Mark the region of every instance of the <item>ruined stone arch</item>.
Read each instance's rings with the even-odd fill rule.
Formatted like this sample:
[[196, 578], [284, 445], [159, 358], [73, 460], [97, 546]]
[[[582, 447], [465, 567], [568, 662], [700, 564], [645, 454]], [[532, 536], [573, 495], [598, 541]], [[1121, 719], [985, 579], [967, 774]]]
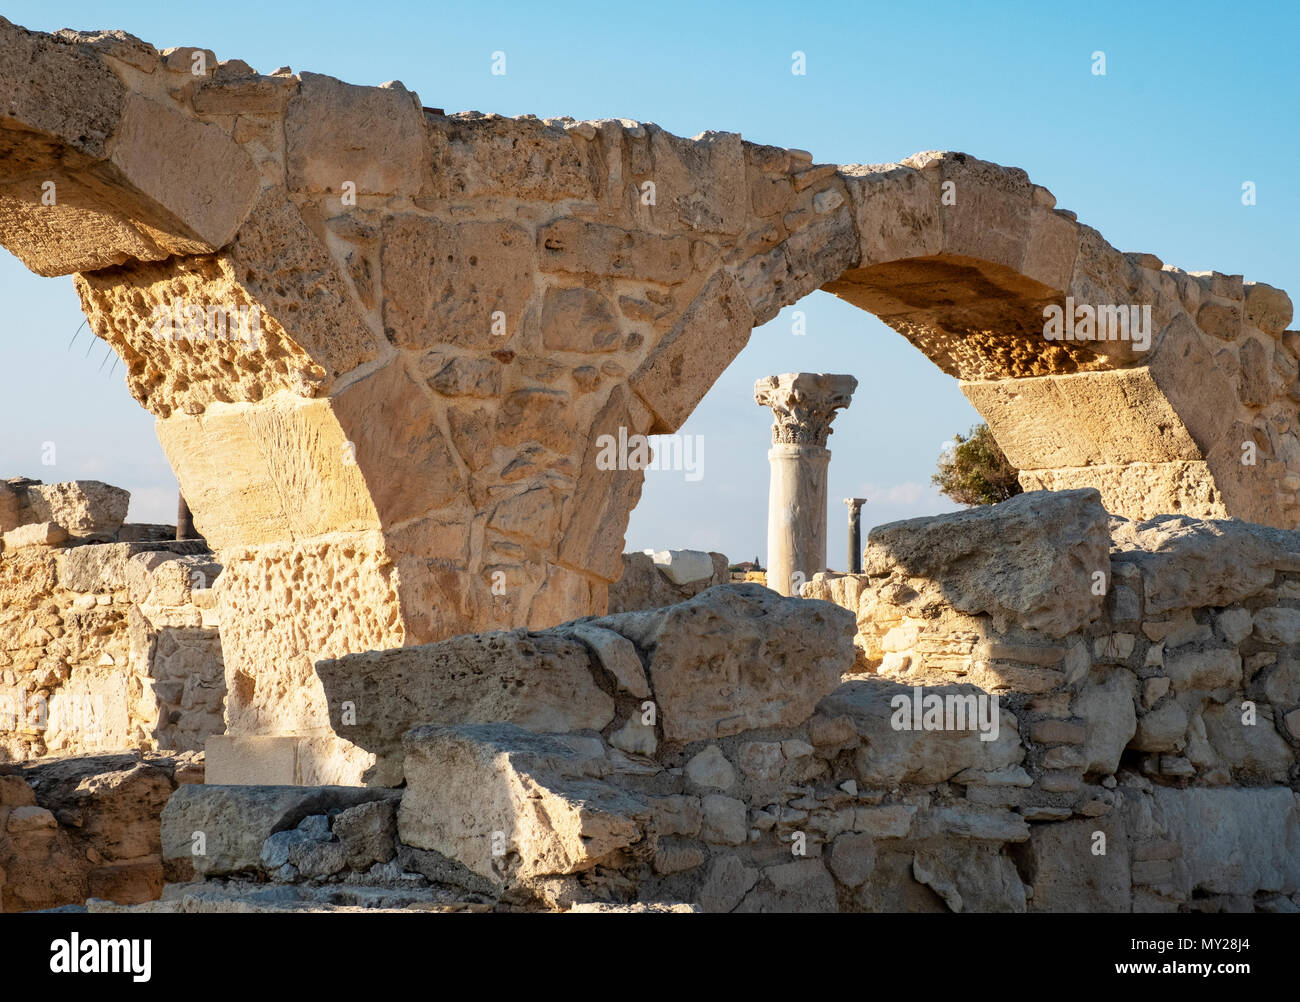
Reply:
[[[0, 242], [40, 275], [73, 274], [91, 329], [123, 358], [130, 392], [149, 412], [196, 521], [225, 564], [219, 587], [232, 733], [330, 734], [317, 659], [517, 625], [544, 626], [603, 610], [642, 473], [595, 470], [600, 435], [676, 431], [757, 326], [817, 288], [877, 314], [958, 380], [1030, 487], [1098, 486], [1110, 511], [1136, 516], [1172, 510], [1295, 526], [1300, 450], [1294, 427], [1297, 363], [1286, 294], [1227, 275], [1182, 273], [1145, 254], [1120, 254], [1024, 174], [957, 153], [925, 153], [885, 166], [814, 165], [811, 155], [712, 132], [684, 140], [650, 124], [441, 114], [398, 84], [358, 88], [315, 73], [266, 76], [210, 53], [197, 77], [189, 48], [159, 52], [126, 34], [31, 33], [0, 20]], [[1150, 304], [1155, 324], [1151, 346], [1047, 343], [1042, 309], [1069, 296], [1088, 304]], [[213, 314], [258, 318], [247, 338], [213, 336]], [[1240, 463], [1245, 441], [1257, 444], [1257, 465]], [[43, 204], [43, 182], [54, 181], [58, 200]], [[180, 338], [156, 336], [172, 320]]]

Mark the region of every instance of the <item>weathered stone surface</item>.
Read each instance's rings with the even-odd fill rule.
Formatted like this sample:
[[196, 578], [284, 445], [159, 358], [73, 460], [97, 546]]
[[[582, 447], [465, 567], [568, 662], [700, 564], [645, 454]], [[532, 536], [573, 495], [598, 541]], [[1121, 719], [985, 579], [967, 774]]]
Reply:
[[628, 640], [615, 632], [580, 622], [564, 626], [563, 632], [584, 642], [592, 651], [602, 667], [613, 675], [620, 689], [636, 698], [644, 698], [652, 695], [644, 668], [633, 644]]
[[1233, 789], [1173, 789], [1158, 787], [1152, 791], [1156, 814], [1171, 840], [1182, 847], [1182, 853], [1173, 875], [1173, 882], [1188, 898], [1194, 890], [1212, 893], [1233, 893], [1236, 888], [1249, 887], [1294, 893], [1300, 886], [1300, 835], [1295, 794], [1287, 788]]
[[687, 599], [714, 585], [729, 583], [728, 562], [724, 555], [711, 552], [712, 571], [709, 577], [677, 584], [663, 571], [650, 554], [632, 552], [622, 554], [622, 576], [609, 587], [608, 610], [610, 614], [658, 608]]
[[372, 801], [391, 799], [396, 795], [385, 789], [352, 787], [213, 786], [192, 785], [179, 788], [162, 810], [162, 855], [164, 862], [189, 862], [197, 875], [216, 876], [261, 870], [263, 845], [275, 833], [296, 828], [303, 819], [336, 808], [347, 808]]
[[191, 756], [122, 755], [53, 759], [25, 764], [0, 778], [0, 911], [20, 911], [81, 904], [89, 896], [99, 896], [127, 905], [154, 899], [162, 888], [165, 865], [159, 853], [159, 814], [177, 784], [202, 780], [202, 765]]
[[834, 882], [820, 859], [803, 859], [764, 868], [758, 882], [734, 911], [746, 913], [834, 912], [838, 910]]
[[1182, 515], [1168, 515], [1130, 526], [1123, 526], [1115, 540], [1124, 550], [1124, 560], [1136, 564], [1142, 573], [1147, 616], [1156, 616], [1176, 609], [1228, 605], [1254, 595], [1272, 581], [1277, 553], [1252, 530], [1240, 523], [1192, 519]]
[[66, 529], [54, 522], [46, 521], [26, 524], [3, 534], [3, 549], [8, 550], [16, 550], [28, 547], [49, 547], [61, 545], [69, 539]]
[[356, 870], [364, 870], [374, 863], [386, 863], [395, 856], [396, 819], [395, 806], [391, 801], [372, 801], [343, 810], [333, 819], [332, 830], [347, 854], [347, 865]]
[[1134, 735], [1137, 727], [1135, 700], [1136, 696], [1136, 679], [1128, 672], [1121, 669], [1113, 672], [1105, 681], [1085, 686], [1073, 703], [1073, 712], [1085, 721], [1086, 735], [1082, 751], [1082, 762], [1085, 773], [1112, 774], [1118, 769], [1122, 753]]
[[27, 486], [19, 514], [24, 522], [52, 522], [57, 524], [75, 538], [102, 538], [111, 539], [124, 522], [129, 502], [129, 492], [98, 481], [71, 481], [51, 484], [34, 484]]
[[1021, 913], [1026, 910], [1026, 891], [1013, 863], [994, 847], [963, 843], [958, 843], [935, 849], [921, 849], [912, 858], [912, 876], [935, 892], [952, 912], [1004, 912]]
[[420, 723], [511, 723], [539, 732], [563, 732], [587, 729], [599, 731], [613, 719], [614, 700], [596, 686], [589, 665], [591, 655], [583, 642], [553, 633], [519, 631], [458, 637], [436, 644], [360, 654], [318, 662], [315, 669], [324, 683], [335, 733], [382, 757], [380, 773], [395, 784], [400, 770], [401, 734]]
[[1102, 606], [1092, 587], [1094, 573], [1109, 575], [1108, 518], [1095, 491], [1081, 490], [1058, 493], [1036, 492], [1019, 495], [996, 506], [878, 526], [870, 532], [864, 556], [863, 572], [873, 579], [885, 578], [900, 591], [913, 588], [918, 594], [906, 603], [919, 607], [939, 601], [965, 613], [983, 613], [1061, 638], [1096, 618]]
[[[1033, 911], [1074, 912], [1125, 912], [1131, 910], [1130, 895], [1131, 886], [1128, 844], [1124, 829], [1115, 818], [1066, 821], [1032, 826], [1028, 862], [1028, 881], [1035, 890], [1029, 907]], [[1104, 842], [1096, 836], [1101, 832]]]
[[592, 624], [626, 636], [643, 654], [666, 738], [683, 742], [722, 737], [758, 727], [793, 725], [809, 717], [818, 700], [836, 686], [840, 675], [852, 662], [853, 615], [829, 603], [783, 598], [756, 584], [715, 586], [687, 601], [665, 609], [621, 614], [597, 619]]
[[448, 726], [426, 725], [410, 731], [404, 740], [407, 787], [398, 814], [398, 830], [403, 843], [454, 857], [475, 873], [499, 883], [586, 871], [644, 843], [651, 810], [646, 804], [593, 776], [587, 759], [555, 738], [536, 735], [510, 724]]
[[[819, 703], [818, 712], [828, 716], [843, 715], [851, 719], [864, 743], [856, 753], [858, 783], [865, 785], [944, 782], [966, 769], [993, 772], [1022, 762], [1024, 754], [1014, 715], [1004, 709], [997, 712], [998, 730], [995, 740], [983, 741], [976, 727], [960, 730], [907, 730], [895, 728], [897, 699], [903, 701], [907, 720], [911, 721], [912, 687], [875, 679], [846, 682]], [[944, 696], [990, 696], [973, 686], [934, 686], [926, 688], [926, 694]]]

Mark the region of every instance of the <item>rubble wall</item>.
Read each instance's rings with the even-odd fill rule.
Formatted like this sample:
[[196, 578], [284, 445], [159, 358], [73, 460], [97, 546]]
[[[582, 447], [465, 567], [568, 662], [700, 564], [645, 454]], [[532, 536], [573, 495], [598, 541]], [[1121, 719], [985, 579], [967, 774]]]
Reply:
[[0, 911], [11, 912], [79, 905], [90, 897], [128, 905], [157, 899], [166, 880], [186, 879], [190, 868], [165, 870], [161, 854], [159, 819], [164, 804], [179, 785], [203, 782], [202, 758], [194, 753], [168, 755], [136, 754], [50, 759], [38, 763], [0, 765]]
[[[350, 657], [317, 665], [338, 733], [375, 754], [396, 790], [361, 852], [356, 826], [336, 821], [362, 794], [337, 787], [294, 790], [303, 805], [238, 835], [218, 833], [234, 802], [251, 818], [266, 787], [196, 787], [163, 811], [163, 856], [193, 861], [197, 882], [173, 893], [218, 899], [254, 891], [300, 907], [372, 893], [374, 901], [470, 901], [505, 909], [689, 908], [708, 911], [1295, 911], [1300, 909], [1300, 806], [1296, 794], [1300, 675], [1300, 534], [1242, 523], [1169, 516], [1137, 524], [1107, 515], [1096, 490], [1027, 494], [994, 507], [882, 526], [870, 534], [864, 575], [819, 575], [797, 599], [751, 584], [719, 585], [672, 606]], [[192, 857], [192, 832], [217, 831], [217, 856]]]
[[[0, 555], [0, 761], [22, 761], [53, 755], [83, 755], [130, 749], [201, 750], [207, 735], [223, 733], [224, 669], [212, 587], [221, 570], [202, 541], [143, 539], [131, 542], [96, 541], [152, 534], [121, 523], [127, 507], [123, 491], [116, 523], [104, 520], [96, 497], [110, 495], [79, 490], [83, 482], [44, 486], [53, 496], [77, 499], [54, 511], [32, 513], [47, 520], [7, 526]], [[63, 524], [84, 528], [85, 535], [73, 535]]]

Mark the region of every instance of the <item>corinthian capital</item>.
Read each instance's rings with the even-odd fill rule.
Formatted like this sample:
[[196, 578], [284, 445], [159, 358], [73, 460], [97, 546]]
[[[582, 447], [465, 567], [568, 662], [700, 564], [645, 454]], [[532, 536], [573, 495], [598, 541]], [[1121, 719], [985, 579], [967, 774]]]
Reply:
[[755, 385], [755, 398], [758, 404], [771, 408], [774, 414], [773, 443], [825, 446], [836, 410], [848, 406], [858, 381], [850, 375], [814, 373], [787, 373], [758, 380]]

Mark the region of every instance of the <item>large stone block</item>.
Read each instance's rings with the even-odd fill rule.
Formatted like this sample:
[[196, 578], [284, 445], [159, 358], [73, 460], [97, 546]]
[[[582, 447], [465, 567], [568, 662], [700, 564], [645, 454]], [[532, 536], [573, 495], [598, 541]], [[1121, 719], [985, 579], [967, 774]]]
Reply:
[[664, 609], [619, 614], [594, 620], [593, 625], [614, 631], [631, 640], [642, 653], [667, 741], [686, 742], [722, 737], [753, 729], [797, 725], [810, 717], [819, 699], [831, 691], [854, 660], [852, 641], [856, 618], [849, 612], [826, 602], [783, 597], [754, 583], [713, 587], [685, 602]]
[[1034, 888], [1029, 910], [1056, 912], [1128, 912], [1132, 910], [1131, 899], [1130, 853], [1126, 830], [1117, 815], [1105, 818], [1065, 821], [1033, 825], [1027, 856], [1028, 883]]
[[[1116, 526], [1115, 546], [1123, 552], [1122, 560], [1136, 565], [1142, 573], [1147, 616], [1156, 616], [1180, 609], [1233, 605], [1255, 595], [1272, 582], [1276, 563], [1284, 553], [1244, 524], [1236, 521], [1200, 520], [1181, 515], [1164, 515], [1142, 523]], [[1300, 535], [1291, 546], [1300, 551]]]
[[517, 631], [457, 637], [434, 644], [358, 654], [318, 662], [315, 668], [325, 687], [334, 732], [380, 757], [383, 775], [399, 777], [402, 733], [419, 724], [468, 724], [509, 723], [537, 732], [599, 731], [614, 719], [614, 702], [594, 681], [588, 647], [579, 640], [552, 633]]
[[[938, 729], [927, 725], [924, 713], [918, 721], [914, 712], [915, 688], [881, 679], [846, 682], [819, 703], [817, 712], [826, 717], [848, 716], [864, 743], [856, 754], [858, 783], [868, 786], [896, 787], [901, 784], [928, 784], [945, 782], [967, 769], [993, 773], [1019, 764], [1025, 757], [1014, 714], [999, 707], [996, 698], [971, 685], [924, 686], [921, 708], [927, 695], [944, 700], [945, 711], [937, 718]], [[985, 721], [997, 723], [984, 731], [992, 740], [982, 740], [977, 699], [988, 700]], [[965, 719], [958, 721], [955, 704], [951, 715], [946, 710], [950, 698], [961, 699]], [[946, 729], [948, 724], [965, 724], [959, 729]]]
[[908, 608], [946, 605], [968, 614], [986, 613], [999, 620], [1060, 638], [1074, 632], [1101, 615], [1104, 599], [1093, 588], [1097, 572], [1110, 577], [1108, 517], [1094, 489], [1058, 493], [1038, 492], [1019, 495], [996, 505], [878, 526], [869, 533], [863, 568], [875, 588], [887, 598], [895, 594]]
[[130, 495], [126, 490], [97, 481], [71, 481], [52, 484], [35, 483], [27, 486], [20, 515], [24, 522], [54, 522], [76, 538], [111, 539], [125, 521]]
[[1258, 890], [1294, 894], [1300, 887], [1300, 818], [1295, 794], [1287, 787], [1256, 788], [1180, 789], [1157, 787], [1153, 790], [1155, 816], [1167, 831], [1167, 838], [1181, 847], [1182, 853], [1174, 869], [1173, 882], [1184, 897], [1190, 898], [1195, 891], [1253, 896]]
[[409, 731], [404, 740], [407, 785], [398, 814], [398, 832], [402, 843], [444, 854], [499, 885], [546, 876], [579, 873], [604, 863], [613, 864], [630, 853], [650, 852], [647, 829], [652, 810], [635, 797], [598, 778], [599, 765], [557, 737], [537, 735], [510, 724], [447, 726], [427, 725]]
[[162, 810], [162, 853], [164, 861], [189, 861], [197, 875], [214, 877], [261, 870], [263, 844], [272, 834], [296, 827], [304, 818], [379, 800], [393, 800], [399, 795], [385, 789], [354, 787], [322, 787], [186, 785], [178, 788]]

